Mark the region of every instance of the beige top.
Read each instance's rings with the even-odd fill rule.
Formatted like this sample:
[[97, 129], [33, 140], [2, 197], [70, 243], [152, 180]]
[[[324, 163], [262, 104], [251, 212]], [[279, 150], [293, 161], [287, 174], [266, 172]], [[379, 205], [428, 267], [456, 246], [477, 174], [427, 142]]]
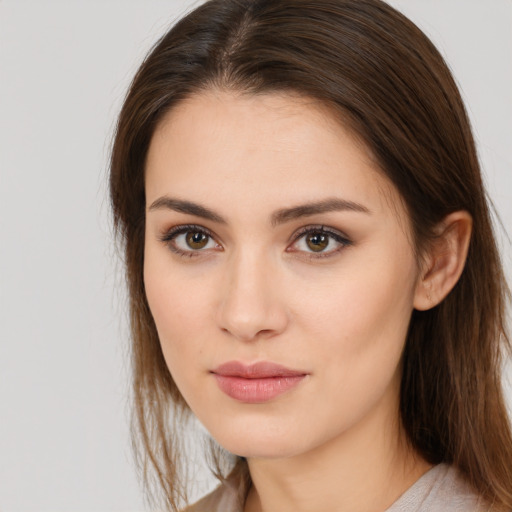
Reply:
[[[389, 508], [384, 512], [483, 512], [487, 509], [461, 477], [456, 469], [445, 464], [441, 464], [434, 467], [426, 473], [415, 483]], [[235, 485], [231, 486], [229, 483], [222, 485], [195, 504], [185, 510], [188, 512], [243, 512], [243, 508], [237, 503], [237, 489]]]

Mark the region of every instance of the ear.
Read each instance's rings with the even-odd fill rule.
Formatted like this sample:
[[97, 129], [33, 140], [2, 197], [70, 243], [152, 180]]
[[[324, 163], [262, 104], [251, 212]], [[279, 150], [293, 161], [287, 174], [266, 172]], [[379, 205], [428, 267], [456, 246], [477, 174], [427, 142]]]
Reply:
[[416, 288], [414, 298], [414, 308], [418, 310], [427, 310], [436, 306], [446, 297], [456, 284], [464, 268], [471, 236], [472, 226], [472, 217], [467, 211], [458, 211], [452, 213], [443, 219], [435, 228], [436, 236], [430, 246], [424, 258], [424, 262]]

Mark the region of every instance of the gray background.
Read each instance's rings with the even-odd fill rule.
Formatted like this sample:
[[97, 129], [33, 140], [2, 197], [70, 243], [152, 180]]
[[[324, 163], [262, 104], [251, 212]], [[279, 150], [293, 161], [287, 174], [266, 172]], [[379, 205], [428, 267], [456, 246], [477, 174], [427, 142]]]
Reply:
[[[113, 246], [106, 195], [106, 164], [113, 124], [128, 83], [146, 51], [177, 16], [193, 5], [190, 1], [68, 0], [0, 0], [0, 320], [2, 328], [0, 351], [0, 511], [142, 511], [142, 497], [135, 478], [128, 440], [127, 399], [128, 378], [126, 316], [120, 265]], [[446, 57], [460, 85], [472, 119], [489, 191], [504, 224], [500, 239], [508, 276], [511, 272], [512, 198], [512, 4], [511, 0], [393, 0], [396, 5], [430, 35]], [[509, 368], [506, 373], [509, 405], [512, 401]]]

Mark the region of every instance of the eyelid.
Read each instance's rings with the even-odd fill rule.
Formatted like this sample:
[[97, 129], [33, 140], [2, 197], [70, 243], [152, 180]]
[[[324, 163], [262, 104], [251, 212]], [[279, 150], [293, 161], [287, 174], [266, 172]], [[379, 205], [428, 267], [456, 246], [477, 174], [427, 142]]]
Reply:
[[204, 234], [214, 240], [217, 245], [216, 250], [220, 249], [223, 250], [222, 246], [218, 241], [218, 237], [215, 235], [208, 229], [200, 225], [194, 224], [179, 224], [181, 225], [176, 225], [166, 230], [158, 237], [160, 241], [168, 246], [171, 251], [181, 256], [195, 257], [201, 255], [201, 253], [209, 251], [210, 250], [192, 250], [194, 249], [184, 250], [179, 248], [172, 242], [180, 235], [192, 231]]
[[[307, 225], [294, 232], [290, 238], [291, 241], [285, 250], [287, 252], [303, 253], [304, 256], [310, 259], [318, 259], [332, 256], [353, 243], [347, 235], [341, 231], [337, 229], [323, 225]], [[211, 251], [212, 249], [184, 250], [172, 243], [180, 235], [192, 231], [204, 234], [212, 239], [217, 245], [216, 250], [224, 250], [222, 244], [218, 242], [218, 237], [209, 230], [203, 226], [195, 224], [182, 224], [171, 227], [159, 236], [159, 240], [168, 246], [171, 251], [181, 256], [196, 257], [204, 253]], [[309, 233], [321, 233], [325, 234], [334, 240], [340, 247], [323, 252], [304, 251], [292, 248], [299, 240]]]
[[[292, 241], [285, 251], [289, 252], [301, 252], [307, 255], [308, 258], [314, 259], [325, 258], [333, 255], [348, 246], [354, 245], [349, 237], [340, 230], [322, 225], [309, 225], [301, 228], [291, 236]], [[299, 240], [309, 233], [320, 233], [328, 235], [342, 246], [325, 252], [314, 253], [314, 252], [296, 250], [292, 248]]]
[[213, 236], [211, 232], [206, 228], [202, 226], [193, 224], [182, 224], [176, 225], [170, 228], [165, 230], [158, 238], [163, 242], [171, 240], [180, 234], [190, 231], [194, 231], [202, 233], [209, 236]]

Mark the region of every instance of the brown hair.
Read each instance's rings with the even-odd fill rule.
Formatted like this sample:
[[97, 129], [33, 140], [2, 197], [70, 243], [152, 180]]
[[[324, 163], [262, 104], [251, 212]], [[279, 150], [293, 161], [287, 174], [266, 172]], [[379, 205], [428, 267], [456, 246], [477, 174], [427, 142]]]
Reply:
[[[505, 329], [505, 311], [508, 293], [494, 237], [471, 129], [461, 97], [446, 63], [431, 42], [413, 23], [381, 0], [210, 0], [183, 18], [155, 45], [134, 78], [120, 114], [112, 152], [110, 186], [115, 224], [123, 239], [130, 305], [133, 346], [134, 437], [140, 440], [139, 460], [146, 474], [152, 468], [164, 492], [169, 510], [176, 510], [183, 495], [179, 477], [179, 425], [186, 406], [166, 366], [144, 291], [143, 270], [145, 215], [144, 169], [147, 150], [153, 133], [161, 118], [185, 97], [214, 87], [252, 94], [286, 90], [317, 99], [331, 108], [370, 148], [384, 172], [399, 190], [410, 215], [419, 256], [433, 237], [433, 227], [450, 212], [466, 209], [473, 217], [473, 232], [465, 268], [457, 285], [443, 302], [429, 311], [414, 311], [405, 347], [401, 397], [401, 421], [411, 445], [431, 464], [443, 462], [456, 466], [470, 485], [499, 510], [512, 510], [512, 437], [501, 386], [502, 349], [511, 347]], [[175, 428], [169, 426], [170, 413], [174, 411]]]

